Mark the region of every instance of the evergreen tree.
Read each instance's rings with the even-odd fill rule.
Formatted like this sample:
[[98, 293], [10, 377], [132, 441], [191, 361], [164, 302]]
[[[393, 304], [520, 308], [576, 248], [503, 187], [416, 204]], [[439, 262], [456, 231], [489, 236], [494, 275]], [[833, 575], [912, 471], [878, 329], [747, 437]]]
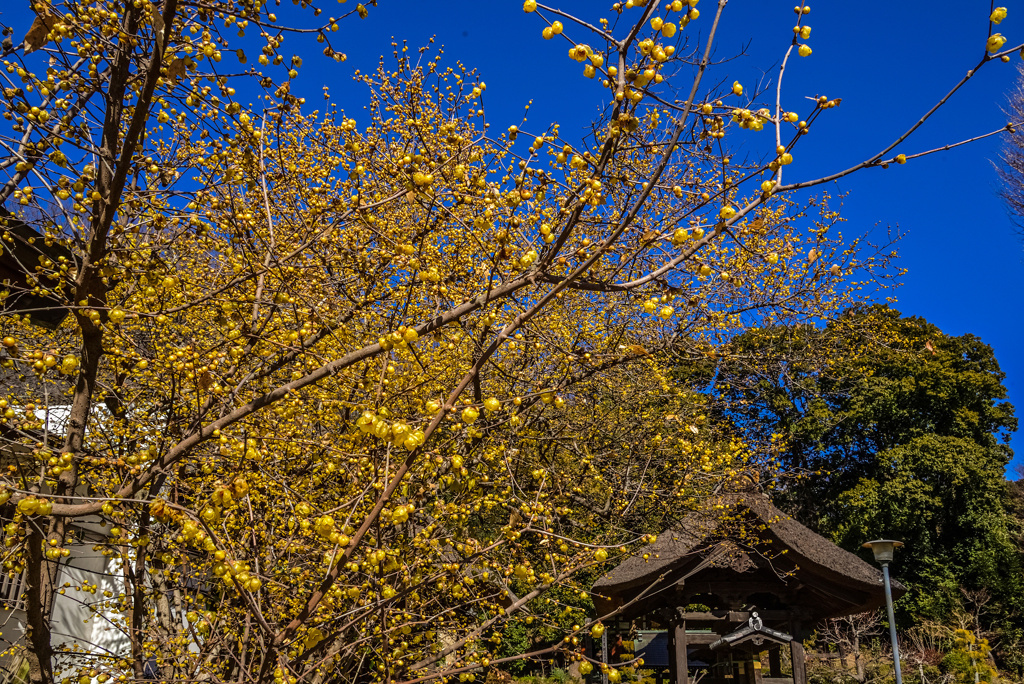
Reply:
[[996, 648], [1009, 655], [1019, 635], [1024, 605], [1024, 583], [1021, 579], [1020, 519], [1011, 514], [1010, 486], [1003, 473], [1013, 454], [1007, 442], [1017, 424], [993, 350], [974, 335], [950, 336], [920, 317], [904, 317], [886, 306], [852, 310], [824, 329], [781, 327], [750, 332], [736, 339], [723, 361], [691, 376], [703, 383], [713, 377], [712, 391], [728, 398], [729, 411], [721, 416], [797, 478], [780, 485], [775, 497], [795, 516], [851, 551], [870, 538], [888, 537], [907, 542], [893, 569], [912, 591], [898, 602], [901, 622], [948, 618], [963, 607], [963, 591], [987, 590], [995, 598], [991, 614], [1005, 618], [992, 627], [1004, 633]]

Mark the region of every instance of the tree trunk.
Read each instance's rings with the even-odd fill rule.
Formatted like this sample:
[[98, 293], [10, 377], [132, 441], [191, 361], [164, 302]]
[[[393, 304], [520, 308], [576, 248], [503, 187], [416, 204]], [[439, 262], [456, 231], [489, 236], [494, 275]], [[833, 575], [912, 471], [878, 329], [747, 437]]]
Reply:
[[52, 604], [53, 584], [58, 567], [46, 559], [44, 553], [45, 537], [40, 526], [42, 520], [28, 520], [30, 531], [26, 540], [27, 550], [26, 578], [27, 590], [25, 605], [26, 619], [26, 637], [29, 646], [26, 653], [29, 664], [29, 679], [32, 684], [53, 684], [52, 655], [52, 647], [50, 625], [50, 615]]
[[855, 636], [853, 644], [856, 672], [855, 679], [863, 684], [866, 680], [866, 669], [859, 642], [859, 637]]

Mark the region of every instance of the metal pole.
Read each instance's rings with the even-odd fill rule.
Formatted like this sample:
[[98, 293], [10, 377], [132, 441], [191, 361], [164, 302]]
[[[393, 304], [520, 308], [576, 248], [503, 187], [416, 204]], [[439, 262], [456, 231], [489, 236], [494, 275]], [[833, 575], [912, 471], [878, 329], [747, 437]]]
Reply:
[[[607, 665], [609, 659], [608, 646], [608, 632], [607, 629], [601, 634], [601, 662]], [[609, 680], [607, 667], [602, 668], [602, 673], [601, 680], [602, 684], [609, 684]]]
[[888, 564], [887, 562], [881, 563], [883, 572], [885, 593], [893, 654], [895, 671], [895, 678], [896, 684], [903, 684], [902, 680], [900, 660], [895, 621]]

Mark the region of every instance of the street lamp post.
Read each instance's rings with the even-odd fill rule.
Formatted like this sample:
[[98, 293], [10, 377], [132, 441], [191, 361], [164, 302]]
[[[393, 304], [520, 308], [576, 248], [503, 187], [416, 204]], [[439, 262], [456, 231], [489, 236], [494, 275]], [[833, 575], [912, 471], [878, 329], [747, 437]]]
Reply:
[[900, 541], [880, 539], [864, 543], [862, 548], [868, 548], [873, 552], [875, 560], [881, 564], [883, 572], [884, 586], [894, 663], [896, 684], [902, 684], [901, 666], [897, 638], [888, 564], [893, 560], [895, 550], [905, 545]]

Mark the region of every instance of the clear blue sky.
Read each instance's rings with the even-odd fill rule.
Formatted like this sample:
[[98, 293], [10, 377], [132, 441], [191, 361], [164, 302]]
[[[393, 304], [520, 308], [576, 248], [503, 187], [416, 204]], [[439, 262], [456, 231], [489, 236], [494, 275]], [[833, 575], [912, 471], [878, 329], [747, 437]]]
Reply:
[[[994, 348], [1019, 415], [1024, 415], [1024, 356], [1021, 352], [1024, 246], [997, 195], [998, 185], [992, 162], [998, 158], [1000, 137], [887, 169], [866, 169], [829, 189], [849, 193], [843, 208], [846, 235], [897, 227], [907, 233], [899, 248], [902, 266], [909, 269], [895, 307], [907, 315], [921, 315], [951, 335], [973, 333]], [[840, 108], [828, 111], [801, 145], [787, 180], [811, 178], [846, 167], [877, 152], [920, 117], [981, 59], [987, 34], [989, 3], [940, 1], [927, 4], [891, 3], [884, 8], [846, 2], [811, 2], [811, 57], [793, 59], [784, 83], [790, 104], [820, 93], [844, 99]], [[568, 42], [540, 39], [541, 20], [521, 11], [521, 2], [383, 0], [365, 21], [351, 20], [341, 28], [349, 37], [342, 48], [351, 58], [331, 72], [305, 71], [299, 80], [320, 80], [331, 86], [335, 102], [351, 111], [365, 101], [365, 94], [349, 80], [353, 68], [375, 69], [377, 56], [390, 53], [391, 36], [418, 48], [434, 37], [449, 58], [478, 69], [487, 86], [488, 121], [499, 130], [517, 121], [531, 98], [530, 121], [541, 127], [554, 120], [562, 124], [562, 135], [583, 134], [605, 95], [599, 85], [581, 78], [579, 65], [567, 58]], [[774, 79], [778, 63], [792, 36], [792, 2], [730, 1], [719, 32], [717, 57], [746, 54], [718, 68], [715, 75], [727, 84], [736, 78], [749, 87], [761, 79]], [[1001, 108], [1016, 77], [1019, 57], [1006, 64], [991, 62], [899, 151], [913, 153], [992, 130], [1006, 123]], [[997, 29], [1013, 43], [1024, 40], [1024, 5], [1009, 2], [1009, 16]], [[611, 3], [574, 1], [551, 5], [596, 22]], [[701, 1], [702, 17], [686, 30], [706, 34], [715, 7], [711, 0]], [[1014, 464], [1024, 464], [1024, 449], [1020, 449]]]
[[[829, 190], [849, 193], [843, 208], [847, 236], [892, 227], [907, 232], [900, 247], [901, 265], [909, 270], [895, 305], [905, 314], [923, 316], [949, 334], [973, 333], [992, 346], [1006, 375], [1011, 400], [1024, 415], [1024, 357], [1019, 350], [1022, 327], [1020, 299], [1024, 288], [1024, 246], [999, 199], [992, 162], [998, 158], [1000, 138], [993, 138], [886, 170], [870, 169], [845, 179]], [[989, 3], [980, 1], [916, 3], [894, 2], [881, 6], [831, 0], [811, 3], [812, 57], [794, 58], [786, 77], [784, 105], [795, 108], [803, 97], [823, 94], [844, 99], [840, 108], [826, 112], [800, 146], [786, 180], [812, 178], [846, 167], [873, 154], [912, 123], [981, 59], [987, 34]], [[392, 37], [418, 48], [432, 39], [444, 46], [447, 58], [477, 68], [488, 87], [485, 100], [489, 120], [498, 131], [520, 121], [525, 104], [533, 99], [529, 120], [539, 129], [557, 120], [565, 137], [584, 134], [606, 95], [598, 84], [581, 78], [579, 65], [567, 58], [566, 40], [542, 41], [539, 17], [522, 13], [521, 0], [449, 0], [445, 2], [382, 0], [365, 21], [352, 17], [342, 23], [336, 47], [350, 55], [341, 65], [317, 56], [314, 46], [288, 37], [281, 52], [304, 54], [306, 63], [295, 86], [314, 103], [323, 85], [331, 86], [333, 101], [357, 117], [367, 92], [351, 80], [354, 69], [373, 70], [380, 54], [390, 55]], [[751, 88], [758, 80], [771, 79], [792, 35], [793, 3], [732, 0], [726, 8], [715, 55], [723, 59], [745, 53], [715, 70], [715, 79], [727, 84], [737, 79]], [[1006, 123], [1001, 110], [1022, 61], [1016, 57], [1010, 64], [990, 63], [899, 151], [912, 153], [992, 130]], [[998, 28], [1013, 44], [1024, 40], [1024, 5], [1009, 1], [1009, 16]], [[611, 3], [576, 0], [553, 5], [596, 22]], [[697, 5], [704, 15], [686, 30], [704, 36], [715, 8], [712, 0]], [[27, 9], [20, 3], [13, 15], [5, 11], [4, 21], [27, 25]], [[320, 0], [326, 14], [338, 14], [353, 7]], [[567, 26], [567, 34], [592, 43], [592, 39]], [[1022, 447], [1015, 463], [1024, 464]]]

